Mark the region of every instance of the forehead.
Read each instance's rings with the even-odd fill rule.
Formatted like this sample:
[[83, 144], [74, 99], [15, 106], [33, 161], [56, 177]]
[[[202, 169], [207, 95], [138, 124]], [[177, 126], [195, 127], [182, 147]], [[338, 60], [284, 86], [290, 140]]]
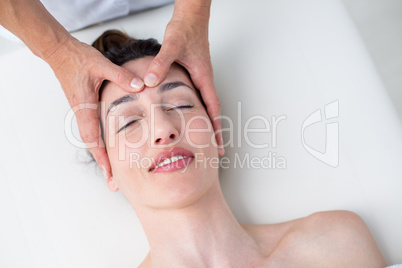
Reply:
[[[135, 75], [135, 77], [144, 78], [150, 64], [155, 57], [148, 56], [146, 57], [130, 61], [121, 66], [125, 68]], [[181, 81], [194, 88], [194, 87], [187, 73], [184, 68], [174, 63], [171, 67], [165, 79], [161, 84], [172, 81]], [[122, 96], [128, 94], [128, 93], [115, 84], [108, 81], [104, 86], [103, 90], [100, 97], [100, 100], [107, 103], [111, 102], [117, 98]], [[144, 87], [144, 90], [138, 93], [139, 95], [143, 92], [148, 92], [148, 90], [152, 90], [153, 88]]]
[[[101, 111], [102, 117], [104, 117], [107, 109], [113, 107], [113, 103], [122, 99], [126, 97], [134, 96], [134, 99], [143, 99], [138, 97], [143, 95], [147, 96], [151, 96], [155, 94], [160, 94], [161, 87], [165, 87], [169, 84], [178, 82], [182, 82], [190, 87], [189, 91], [200, 99], [199, 93], [198, 92], [193, 85], [189, 76], [185, 69], [179, 65], [174, 63], [169, 70], [165, 78], [157, 87], [153, 88], [146, 87], [141, 91], [137, 93], [130, 93], [122, 89], [114, 83], [108, 82], [104, 86], [102, 93], [101, 91], [100, 101], [104, 104], [101, 107]], [[143, 78], [147, 71], [150, 64], [155, 57], [148, 56], [143, 58], [137, 59], [126, 63], [122, 66], [131, 72], [137, 77]]]
[[145, 57], [129, 61], [122, 65], [122, 67], [126, 68], [138, 77], [144, 77], [147, 70], [154, 57], [150, 56], [147, 56]]

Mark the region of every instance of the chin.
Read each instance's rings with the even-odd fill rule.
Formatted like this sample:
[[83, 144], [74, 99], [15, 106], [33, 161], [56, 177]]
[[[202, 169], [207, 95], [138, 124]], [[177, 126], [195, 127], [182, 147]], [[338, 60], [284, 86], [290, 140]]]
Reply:
[[209, 190], [213, 187], [213, 183], [209, 180], [205, 180], [205, 176], [201, 177], [194, 172], [188, 172], [181, 174], [182, 173], [176, 174], [173, 173], [169, 174], [163, 174], [168, 176], [161, 179], [169, 179], [164, 181], [164, 183], [157, 185], [159, 194], [155, 194], [154, 196], [159, 198], [153, 202], [153, 207], [166, 208], [172, 208], [170, 209], [179, 208], [183, 208], [192, 204], [206, 195]]

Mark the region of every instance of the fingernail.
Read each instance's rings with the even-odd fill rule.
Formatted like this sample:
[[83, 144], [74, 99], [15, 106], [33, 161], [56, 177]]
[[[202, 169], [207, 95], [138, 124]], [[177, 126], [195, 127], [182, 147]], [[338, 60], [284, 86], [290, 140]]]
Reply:
[[101, 169], [103, 174], [106, 179], [108, 179], [107, 171], [106, 170], [104, 166], [102, 165], [101, 164]]
[[151, 73], [147, 74], [147, 75], [144, 80], [145, 84], [149, 87], [153, 87], [156, 84], [157, 80], [157, 76], [155, 74]]
[[223, 150], [224, 153], [224, 146], [222, 136], [221, 139], [219, 147], [222, 151]]
[[220, 140], [221, 144], [222, 148], [223, 146], [223, 138], [222, 131], [219, 135]]
[[143, 87], [143, 83], [144, 84], [142, 80], [137, 78], [135, 78], [131, 81], [130, 86], [135, 89], [139, 89]]

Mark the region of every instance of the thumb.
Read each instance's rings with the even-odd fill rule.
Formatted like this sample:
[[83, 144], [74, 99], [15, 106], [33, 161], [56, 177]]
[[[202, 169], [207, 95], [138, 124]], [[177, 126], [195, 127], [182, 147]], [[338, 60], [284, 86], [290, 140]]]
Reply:
[[102, 74], [103, 78], [112, 82], [124, 90], [128, 92], [137, 92], [142, 90], [144, 86], [144, 83], [141, 78], [137, 77], [132, 73], [126, 69], [122, 67], [116, 65], [112, 63], [110, 63], [107, 67], [103, 67], [102, 70]]
[[162, 48], [155, 58], [154, 58], [149, 67], [145, 77], [144, 80], [145, 85], [149, 87], [153, 87], [157, 86], [160, 82], [164, 80], [169, 70], [171, 65], [174, 61], [176, 57], [170, 50], [170, 54], [166, 48], [165, 50], [162, 44]]

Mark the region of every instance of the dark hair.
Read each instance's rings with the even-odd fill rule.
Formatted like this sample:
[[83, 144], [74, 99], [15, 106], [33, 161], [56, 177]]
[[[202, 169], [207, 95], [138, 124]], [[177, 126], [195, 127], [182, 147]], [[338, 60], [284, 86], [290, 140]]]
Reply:
[[[157, 40], [152, 38], [143, 40], [139, 40], [131, 37], [124, 33], [118, 30], [109, 30], [104, 32], [101, 36], [96, 39], [92, 45], [95, 48], [103, 54], [107, 58], [113, 63], [120, 66], [132, 60], [138, 59], [142, 58], [146, 56], [156, 56], [159, 52], [161, 48], [161, 44], [159, 44]], [[103, 83], [99, 91], [99, 97], [101, 96], [104, 84]]]
[[101, 35], [98, 39], [96, 39], [92, 45], [94, 47], [98, 50], [107, 58], [115, 64], [120, 66], [129, 61], [145, 57], [146, 56], [156, 56], [159, 52], [162, 46], [154, 39], [139, 40], [130, 37], [126, 34], [120, 31], [116, 30], [108, 30]]

